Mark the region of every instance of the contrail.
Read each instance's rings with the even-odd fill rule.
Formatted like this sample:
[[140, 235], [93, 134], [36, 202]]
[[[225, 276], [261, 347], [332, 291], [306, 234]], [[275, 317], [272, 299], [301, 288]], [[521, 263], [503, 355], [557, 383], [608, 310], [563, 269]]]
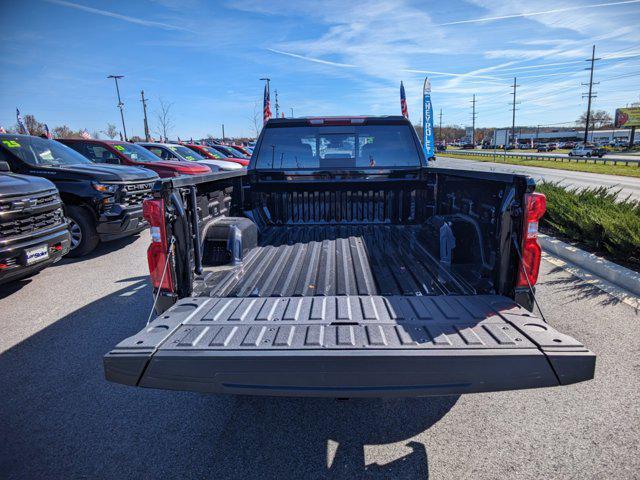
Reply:
[[577, 10], [592, 8], [597, 8], [611, 6], [630, 4], [640, 3], [640, 0], [627, 0], [623, 1], [579, 6], [561, 8], [545, 11], [524, 13], [492, 17], [486, 17], [474, 19], [450, 22], [434, 25], [437, 26], [443, 26], [473, 23], [478, 23], [499, 20], [535, 16]]
[[342, 63], [329, 61], [301, 55], [292, 53], [290, 52], [282, 51], [270, 48], [266, 49], [271, 52], [296, 58], [312, 62], [328, 65], [340, 67], [353, 68], [357, 66], [355, 65]]
[[117, 19], [131, 23], [149, 27], [154, 27], [166, 30], [175, 30], [192, 32], [190, 30], [180, 26], [159, 22], [133, 17], [105, 10], [98, 9], [75, 3], [63, 0], [44, 0], [46, 2], [80, 10], [85, 12]]

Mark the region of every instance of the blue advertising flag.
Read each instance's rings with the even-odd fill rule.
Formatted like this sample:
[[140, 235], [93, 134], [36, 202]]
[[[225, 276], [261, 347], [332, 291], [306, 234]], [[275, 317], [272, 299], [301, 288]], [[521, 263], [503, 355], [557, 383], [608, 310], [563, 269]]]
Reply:
[[428, 78], [425, 79], [423, 90], [423, 148], [425, 156], [428, 160], [435, 157], [434, 131], [433, 116], [433, 111], [431, 101], [431, 87]]
[[19, 133], [21, 134], [25, 134], [30, 135], [30, 133], [26, 125], [25, 124], [18, 108], [16, 108], [16, 115]]

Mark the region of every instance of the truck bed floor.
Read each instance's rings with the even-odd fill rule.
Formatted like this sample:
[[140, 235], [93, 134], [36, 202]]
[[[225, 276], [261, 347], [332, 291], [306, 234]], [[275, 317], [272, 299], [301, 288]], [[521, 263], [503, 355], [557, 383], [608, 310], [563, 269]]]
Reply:
[[260, 245], [247, 254], [242, 265], [231, 267], [215, 267], [208, 269], [199, 285], [197, 293], [217, 297], [268, 297], [356, 295], [411, 295], [472, 294], [472, 290], [436, 261], [417, 240], [418, 226], [378, 225], [312, 225], [308, 226], [274, 226], [262, 232]]

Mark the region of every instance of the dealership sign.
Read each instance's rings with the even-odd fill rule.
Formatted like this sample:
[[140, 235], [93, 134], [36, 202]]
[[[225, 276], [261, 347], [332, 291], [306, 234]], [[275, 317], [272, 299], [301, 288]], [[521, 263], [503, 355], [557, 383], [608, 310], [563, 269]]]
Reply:
[[615, 117], [615, 128], [632, 127], [636, 127], [640, 126], [640, 107], [635, 107], [631, 108], [620, 108], [616, 110]]

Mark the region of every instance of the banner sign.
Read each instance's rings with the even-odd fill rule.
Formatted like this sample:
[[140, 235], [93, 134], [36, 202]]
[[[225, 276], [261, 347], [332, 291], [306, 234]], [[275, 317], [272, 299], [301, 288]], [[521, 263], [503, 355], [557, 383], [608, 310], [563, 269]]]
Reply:
[[435, 156], [434, 134], [433, 113], [430, 94], [431, 94], [431, 88], [429, 80], [426, 78], [424, 83], [423, 92], [423, 148], [425, 156], [428, 160]]
[[634, 107], [630, 108], [620, 108], [616, 110], [615, 117], [615, 128], [632, 127], [636, 127], [640, 126], [640, 107]]

